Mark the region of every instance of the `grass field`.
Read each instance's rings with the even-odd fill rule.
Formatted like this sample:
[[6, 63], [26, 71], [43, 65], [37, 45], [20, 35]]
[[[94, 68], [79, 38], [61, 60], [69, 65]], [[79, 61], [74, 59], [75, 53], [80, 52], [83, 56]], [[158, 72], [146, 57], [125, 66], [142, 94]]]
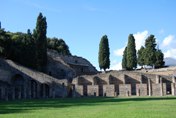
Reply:
[[145, 97], [147, 98], [71, 98], [59, 99], [37, 100], [26, 100], [18, 101], [4, 102], [0, 102], [0, 118], [176, 118], [176, 97], [149, 97], [151, 98]]

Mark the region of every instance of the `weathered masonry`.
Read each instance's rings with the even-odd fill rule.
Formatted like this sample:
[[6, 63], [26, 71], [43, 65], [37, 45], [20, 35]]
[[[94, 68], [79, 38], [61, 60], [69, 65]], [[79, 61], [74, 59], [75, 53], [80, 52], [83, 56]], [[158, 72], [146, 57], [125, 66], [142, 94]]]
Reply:
[[[48, 50], [48, 62], [46, 66], [46, 69], [44, 73], [33, 70], [20, 65], [10, 60], [8, 60], [0, 58], [0, 100], [4, 100], [25, 99], [37, 99], [50, 98], [54, 98], [72, 96], [72, 90], [70, 86], [71, 79], [79, 75], [88, 74], [93, 74], [97, 73], [97, 71], [89, 61], [81, 57], [73, 56], [67, 56], [59, 55], [56, 51], [50, 50]], [[76, 87], [78, 91], [83, 89]], [[79, 95], [75, 93], [77, 96]]]
[[142, 74], [137, 72], [117, 71], [112, 71], [114, 72], [102, 73], [94, 75], [87, 75], [81, 76], [74, 78], [72, 83], [74, 87], [73, 88], [74, 93], [73, 95], [74, 97], [87, 96], [107, 96], [111, 97], [118, 96], [159, 96], [172, 95], [176, 95], [176, 91], [175, 78], [174, 76], [164, 76], [148, 74]]
[[5, 100], [24, 99], [49, 98], [62, 97], [66, 97], [67, 93], [67, 87], [66, 87], [68, 83], [66, 79], [64, 80], [59, 80], [47, 75], [43, 73], [37, 72], [24, 67], [20, 66], [9, 60], [6, 60], [0, 59], [0, 74], [1, 72], [0, 79], [0, 100]]

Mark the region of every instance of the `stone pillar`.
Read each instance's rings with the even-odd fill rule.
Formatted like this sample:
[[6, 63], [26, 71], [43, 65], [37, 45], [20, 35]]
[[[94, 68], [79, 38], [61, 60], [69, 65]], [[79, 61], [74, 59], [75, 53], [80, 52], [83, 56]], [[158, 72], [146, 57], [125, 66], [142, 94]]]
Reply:
[[151, 96], [151, 81], [148, 77], [148, 88], [149, 96]]
[[52, 98], [53, 96], [53, 91], [52, 93], [53, 90], [51, 86], [49, 86], [49, 94], [48, 98]]
[[27, 90], [26, 86], [27, 88], [26, 83], [24, 87], [23, 85], [24, 89], [23, 94], [25, 96], [23, 96], [25, 100], [27, 97], [26, 92], [27, 94]]
[[127, 83], [126, 82], [125, 76], [127, 75], [123, 74], [122, 77], [123, 75], [123, 84]]
[[55, 98], [55, 90], [53, 88], [52, 93], [52, 98]]
[[15, 98], [15, 87], [10, 88], [13, 90], [11, 90], [12, 92], [12, 100], [16, 99]]
[[8, 101], [8, 89], [6, 88], [4, 88], [4, 96], [6, 101]]
[[18, 99], [21, 99], [22, 90], [20, 85], [19, 87], [18, 95]]
[[156, 75], [156, 84], [159, 84], [160, 82], [160, 76], [158, 75]]
[[142, 73], [140, 76], [140, 84], [142, 84]]
[[160, 79], [160, 95], [163, 96], [163, 88], [162, 77], [158, 78]]
[[175, 80], [175, 76], [172, 76], [172, 84], [171, 82], [172, 95], [175, 96], [176, 94], [176, 90], [175, 87], [176, 89], [175, 85], [176, 87], [175, 82], [176, 84]]
[[175, 83], [176, 83], [175, 78], [175, 76], [172, 76], [172, 82]]
[[31, 81], [29, 81], [28, 85], [28, 89], [27, 94], [28, 92], [28, 98], [31, 99]]
[[175, 88], [175, 83], [171, 83], [172, 93], [173, 97], [174, 96], [176, 95], [176, 88], [175, 90], [176, 86]]
[[37, 98], [41, 98], [40, 91], [40, 85], [41, 87], [40, 83], [37, 83], [37, 89], [36, 87], [37, 91], [36, 89], [37, 93], [35, 94], [37, 94]]
[[33, 81], [32, 83], [32, 90], [31, 91], [33, 96], [31, 97], [36, 98], [35, 89], [35, 85]]
[[43, 98], [47, 97], [46, 96], [46, 88], [44, 83], [43, 85]]

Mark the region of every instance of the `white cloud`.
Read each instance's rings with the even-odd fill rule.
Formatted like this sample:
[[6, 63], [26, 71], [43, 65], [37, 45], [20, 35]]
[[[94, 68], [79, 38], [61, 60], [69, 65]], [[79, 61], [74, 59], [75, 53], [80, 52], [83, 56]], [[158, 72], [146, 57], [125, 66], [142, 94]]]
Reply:
[[173, 35], [170, 35], [165, 38], [164, 39], [162, 43], [162, 46], [169, 46], [173, 43], [174, 37]]
[[142, 32], [137, 32], [137, 33], [133, 35], [135, 39], [136, 46], [136, 50], [139, 50], [142, 45], [144, 45], [146, 39], [148, 35], [149, 34], [147, 30], [146, 30]]
[[[149, 34], [147, 30], [146, 30], [142, 32], [138, 32], [133, 35], [135, 39], [136, 46], [136, 50], [139, 50], [142, 45], [144, 45], [145, 39], [147, 38], [148, 34]], [[121, 70], [122, 68], [121, 62], [117, 62], [115, 59], [112, 63], [111, 70]], [[123, 54], [124, 48], [125, 50], [126, 44], [125, 46], [119, 49], [114, 50], [113, 52], [115, 56], [122, 56]]]
[[117, 56], [122, 56], [123, 54], [123, 50], [124, 52], [125, 47], [118, 49], [113, 51], [114, 55]]
[[176, 46], [176, 40], [174, 35], [167, 35], [169, 36], [165, 37], [163, 41], [162, 40], [161, 48], [164, 54], [165, 59], [167, 57], [175, 58], [176, 60], [176, 49], [175, 44]]
[[[136, 46], [136, 50], [139, 50], [142, 45], [144, 45], [145, 39], [146, 39], [148, 35], [148, 31], [146, 30], [142, 32], [137, 32], [137, 33], [133, 35], [135, 39]], [[113, 51], [113, 52], [115, 56], [122, 56], [123, 54], [123, 52], [125, 48], [125, 45], [123, 48], [117, 49]]]
[[165, 58], [168, 57], [176, 58], [176, 49], [170, 49], [164, 52], [164, 56]]
[[122, 68], [121, 62], [118, 62], [114, 60], [114, 62], [112, 64], [111, 68], [109, 69], [114, 70], [121, 70]]

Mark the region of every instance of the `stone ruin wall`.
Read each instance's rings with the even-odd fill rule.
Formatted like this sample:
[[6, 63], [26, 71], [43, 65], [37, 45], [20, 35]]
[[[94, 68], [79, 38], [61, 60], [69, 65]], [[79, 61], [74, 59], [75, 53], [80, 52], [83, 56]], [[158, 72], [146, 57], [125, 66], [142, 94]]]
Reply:
[[[96, 74], [97, 72], [96, 68], [87, 60], [84, 58], [76, 56], [70, 56], [64, 55], [66, 56], [58, 54], [56, 51], [52, 50], [48, 50], [48, 52], [47, 53], [50, 60], [54, 60], [55, 62], [55, 64], [50, 63], [49, 66], [48, 70], [52, 71], [53, 70], [54, 70], [53, 73], [55, 73], [54, 75], [57, 75], [55, 76], [56, 78], [60, 78], [55, 71], [56, 70], [58, 71], [62, 69], [63, 71], [64, 69], [64, 73], [65, 71], [67, 76], [68, 74], [72, 75], [72, 78], [79, 75], [90, 74]], [[56, 66], [60, 67], [56, 69]], [[67, 70], [71, 70], [71, 72], [69, 71]], [[60, 62], [60, 66], [59, 64]]]
[[0, 73], [1, 71], [0, 78], [0, 100], [7, 100], [24, 99], [28, 99], [39, 98], [37, 99], [44, 98], [49, 98], [62, 97], [66, 97], [68, 93], [67, 88], [68, 84], [68, 80], [64, 79], [63, 80], [59, 80], [46, 74], [29, 69], [25, 67], [19, 65], [9, 60], [6, 60], [0, 59]]
[[[84, 92], [83, 96], [93, 96], [97, 96], [97, 93], [99, 93], [99, 96], [110, 96], [108, 97], [117, 96], [164, 96], [168, 94], [176, 95], [176, 91], [175, 78], [173, 77], [169, 77], [156, 75], [148, 74], [143, 74], [136, 72], [118, 71], [115, 71], [106, 73], [101, 73], [94, 75], [88, 75], [80, 76], [76, 78], [73, 79], [72, 84], [75, 85], [84, 86], [83, 88], [82, 86], [82, 91], [80, 88], [79, 90]], [[84, 89], [85, 87], [87, 90]], [[87, 92], [87, 94], [84, 93]]]

